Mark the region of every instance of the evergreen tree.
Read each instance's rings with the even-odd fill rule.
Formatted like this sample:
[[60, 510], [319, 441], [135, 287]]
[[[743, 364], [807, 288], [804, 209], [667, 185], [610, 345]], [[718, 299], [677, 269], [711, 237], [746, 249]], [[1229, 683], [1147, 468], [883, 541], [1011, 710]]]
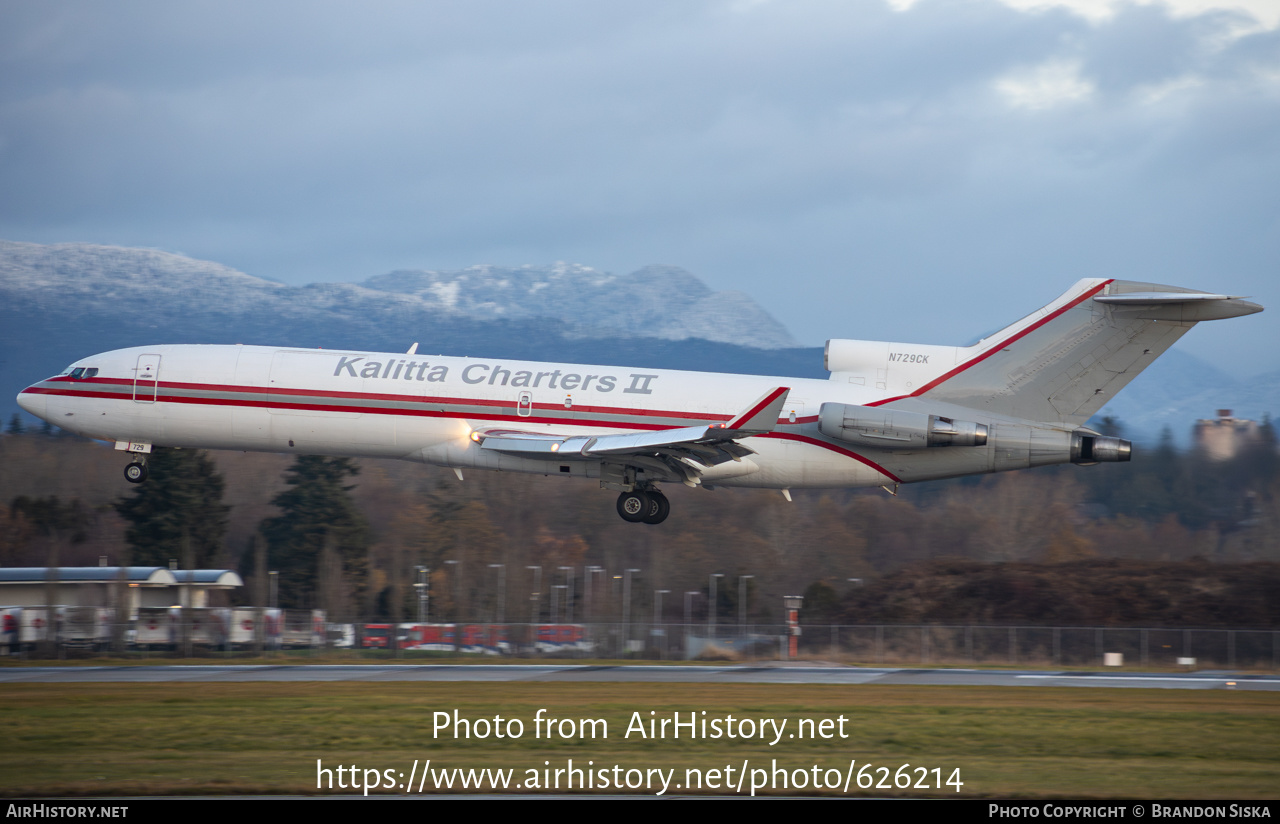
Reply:
[[206, 568], [217, 563], [226, 530], [230, 507], [221, 503], [224, 489], [224, 480], [205, 451], [157, 448], [148, 460], [149, 480], [134, 487], [132, 496], [118, 500], [114, 506], [118, 513], [131, 524], [125, 536], [132, 549], [132, 563], [139, 565], [167, 565], [169, 560], [183, 558], [183, 532], [189, 539], [195, 568]]
[[12, 501], [10, 507], [10, 517], [19, 517], [39, 530], [48, 538], [57, 540], [68, 539], [74, 545], [86, 540], [90, 517], [85, 507], [78, 498], [64, 504], [56, 495], [45, 498], [33, 498], [26, 496], [19, 496]]
[[[364, 588], [370, 532], [368, 525], [349, 494], [353, 486], [343, 485], [347, 477], [357, 475], [360, 468], [350, 459], [300, 455], [285, 476], [289, 487], [271, 502], [282, 510], [281, 515], [264, 521], [261, 530], [267, 541], [269, 567], [279, 572], [279, 604], [288, 608], [311, 608], [321, 606], [319, 574], [322, 566], [335, 567], [356, 591]], [[337, 564], [324, 563], [328, 552], [337, 555]]]
[[1243, 450], [1239, 460], [1234, 468], [1243, 482], [1255, 488], [1264, 488], [1280, 475], [1280, 450], [1278, 446], [1276, 427], [1269, 414], [1265, 414], [1258, 428], [1258, 441]]
[[808, 586], [803, 594], [803, 602], [801, 614], [805, 622], [819, 624], [833, 622], [837, 620], [839, 605], [839, 598], [834, 588], [823, 581], [815, 581]]
[[14, 413], [11, 418], [8, 426], [6, 430], [7, 434], [14, 435], [22, 435], [25, 431], [25, 427], [22, 421], [21, 417], [18, 413]]

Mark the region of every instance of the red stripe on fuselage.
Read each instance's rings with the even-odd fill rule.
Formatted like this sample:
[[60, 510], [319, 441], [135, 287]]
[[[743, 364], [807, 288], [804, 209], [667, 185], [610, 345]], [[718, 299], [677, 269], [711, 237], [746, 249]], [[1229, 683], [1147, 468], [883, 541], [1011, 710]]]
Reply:
[[[398, 403], [455, 405], [515, 408], [516, 402], [511, 400], [372, 393], [329, 390], [292, 389], [176, 382], [159, 382], [158, 393], [166, 389], [262, 395], [320, 397], [338, 400], [368, 400]], [[560, 403], [535, 403], [532, 408], [550, 411], [565, 409], [577, 412], [645, 417], [658, 417], [717, 422], [730, 420], [733, 416], [719, 413], [693, 413], [689, 412], [575, 404], [571, 409]], [[391, 414], [418, 414], [417, 410], [390, 410], [377, 407], [332, 407], [326, 404], [293, 404], [286, 402], [168, 396], [157, 394], [156, 400], [178, 403], [206, 403], [220, 405], [365, 412], [385, 411]], [[23, 390], [27, 393], [111, 399], [132, 399], [125, 396], [86, 389], [66, 390], [33, 386]], [[67, 381], [78, 387], [89, 385], [132, 386], [132, 380], [95, 378], [90, 380]], [[149, 384], [145, 389], [149, 397], [153, 392]], [[65, 379], [55, 378], [45, 382], [60, 381]], [[658, 425], [649, 428], [667, 428]]]
[[[438, 409], [351, 406], [338, 403], [306, 403], [282, 401], [277, 399], [227, 398], [165, 395], [163, 389], [176, 388], [233, 393], [265, 395], [290, 394], [339, 400], [368, 400], [409, 403], [420, 405], [505, 407], [515, 410], [514, 402], [457, 398], [445, 398], [304, 390], [268, 390], [257, 387], [246, 388], [210, 385], [168, 383], [161, 385], [153, 401], [149, 396], [145, 403], [160, 402], [166, 403], [366, 414], [377, 414], [464, 419], [481, 417], [485, 419], [650, 430], [669, 429], [671, 425], [638, 421], [611, 421], [555, 417], [536, 417], [484, 412], [478, 414]], [[570, 409], [560, 404], [534, 404], [534, 410], [652, 418], [656, 417], [715, 422], [730, 419], [728, 415], [576, 405]], [[84, 386], [91, 381], [75, 381], [76, 389], [68, 389], [33, 386], [26, 389], [25, 393], [111, 400], [132, 400], [132, 396], [96, 391]], [[114, 382], [129, 385], [130, 381]]]
[[[157, 395], [155, 402], [200, 405], [293, 409], [306, 411], [393, 415], [456, 419], [476, 418], [473, 414], [440, 410], [349, 406], [338, 404], [279, 403], [267, 400], [173, 396]], [[508, 421], [521, 424], [542, 424], [660, 431], [672, 427], [661, 424], [632, 421], [610, 421], [510, 415], [484, 414], [484, 420]], [[756, 436], [793, 440], [826, 449], [857, 461], [898, 483], [900, 478], [871, 460], [851, 450], [808, 436], [776, 431]], [[115, 400], [132, 400], [128, 397], [85, 389], [57, 389], [33, 386], [23, 391], [36, 394]], [[312, 396], [321, 395], [342, 399], [352, 398], [390, 400], [400, 397], [415, 402], [455, 403], [479, 405], [468, 399], [425, 399], [412, 396], [388, 396], [363, 393], [337, 393], [309, 391]], [[671, 413], [646, 410], [633, 410], [642, 416], [695, 417], [688, 413]], [[202, 385], [208, 390], [232, 392], [241, 390], [236, 388], [212, 385]], [[632, 410], [602, 407], [611, 414], [629, 414]], [[257, 394], [281, 394], [279, 390], [254, 389]], [[723, 419], [729, 416], [705, 415], [697, 419]], [[817, 420], [814, 416], [796, 420], [797, 424]], [[194, 384], [167, 384], [194, 389]], [[558, 405], [545, 405], [545, 409], [559, 409]], [[575, 407], [575, 411], [589, 411], [588, 407]], [[75, 381], [79, 387], [91, 381]], [[116, 381], [126, 385], [132, 381]]]
[[234, 406], [326, 412], [395, 415], [399, 416], [466, 420], [480, 418], [486, 421], [503, 421], [552, 424], [567, 426], [602, 427], [620, 429], [662, 430], [674, 428], [663, 424], [627, 421], [605, 421], [517, 415], [513, 414], [452, 412], [447, 410], [411, 409], [400, 407], [357, 407], [332, 404], [277, 403], [265, 401], [248, 401], [233, 399], [209, 399], [162, 396], [156, 400], [162, 402]]
[[896, 483], [902, 483], [901, 479], [886, 469], [860, 454], [840, 446], [808, 436], [781, 432], [770, 432], [755, 437], [784, 439], [792, 440], [823, 448], [853, 459], [873, 469]]

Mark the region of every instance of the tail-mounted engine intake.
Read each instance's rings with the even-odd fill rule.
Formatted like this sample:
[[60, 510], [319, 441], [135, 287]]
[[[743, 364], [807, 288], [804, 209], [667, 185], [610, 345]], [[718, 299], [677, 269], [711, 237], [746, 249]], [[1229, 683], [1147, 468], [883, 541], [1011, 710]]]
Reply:
[[1080, 465], [1090, 465], [1102, 462], [1129, 462], [1131, 457], [1131, 442], [1120, 438], [1077, 431], [1071, 434], [1071, 462]]
[[944, 446], [984, 446], [987, 442], [989, 431], [986, 425], [974, 422], [958, 421], [946, 417], [889, 408], [868, 407], [835, 403], [823, 403], [819, 413], [819, 431], [827, 436], [855, 444], [883, 449], [913, 449]]

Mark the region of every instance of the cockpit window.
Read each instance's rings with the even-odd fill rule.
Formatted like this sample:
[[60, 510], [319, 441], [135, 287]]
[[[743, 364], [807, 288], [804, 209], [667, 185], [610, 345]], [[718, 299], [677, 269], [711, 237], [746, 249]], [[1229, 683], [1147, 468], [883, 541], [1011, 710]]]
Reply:
[[71, 373], [71, 378], [74, 380], [80, 380], [84, 376], [85, 368], [81, 367], [74, 369]]
[[70, 371], [70, 378], [73, 380], [80, 380], [93, 378], [98, 374], [99, 369], [95, 367], [78, 367]]

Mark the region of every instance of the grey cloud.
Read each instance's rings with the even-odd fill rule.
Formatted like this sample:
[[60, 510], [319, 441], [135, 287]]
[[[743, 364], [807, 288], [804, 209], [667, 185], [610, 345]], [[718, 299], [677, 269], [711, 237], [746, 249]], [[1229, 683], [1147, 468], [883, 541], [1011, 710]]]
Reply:
[[[394, 269], [574, 261], [623, 273], [657, 261], [685, 266], [716, 287], [749, 291], [810, 344], [829, 334], [957, 342], [1012, 318], [1082, 276], [1145, 277], [1265, 295], [1273, 278], [1280, 169], [1277, 32], [1258, 33], [1221, 46], [1229, 14], [1172, 20], [1162, 7], [1125, 7], [1109, 22], [1094, 25], [1060, 10], [1029, 15], [993, 2], [922, 2], [902, 13], [879, 1], [814, 3], [432, 3], [112, 4], [7, 5], [0, 17], [0, 237], [47, 242], [79, 240], [172, 248], [282, 280], [360, 279]], [[1036, 111], [1017, 110], [997, 91], [996, 81], [1053, 61], [1077, 61], [1092, 98]], [[1151, 103], [1149, 91], [1188, 78], [1193, 83]], [[954, 317], [939, 319], [926, 307], [955, 308]]]

